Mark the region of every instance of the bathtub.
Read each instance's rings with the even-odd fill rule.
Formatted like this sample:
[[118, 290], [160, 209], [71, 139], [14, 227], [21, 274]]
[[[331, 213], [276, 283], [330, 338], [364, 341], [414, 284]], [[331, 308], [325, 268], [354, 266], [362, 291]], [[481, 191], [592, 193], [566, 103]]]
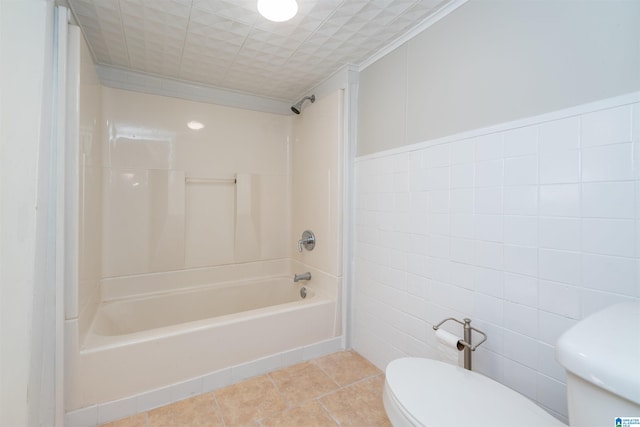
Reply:
[[[205, 376], [238, 365], [336, 337], [339, 331], [337, 299], [331, 292], [326, 292], [327, 278], [318, 277], [322, 273], [317, 273], [311, 282], [292, 283], [292, 275], [251, 279], [185, 288], [104, 300], [100, 304], [79, 349], [72, 381], [71, 409], [103, 404]], [[303, 299], [300, 290], [304, 286], [308, 289]], [[316, 279], [319, 283], [317, 289], [313, 284]]]

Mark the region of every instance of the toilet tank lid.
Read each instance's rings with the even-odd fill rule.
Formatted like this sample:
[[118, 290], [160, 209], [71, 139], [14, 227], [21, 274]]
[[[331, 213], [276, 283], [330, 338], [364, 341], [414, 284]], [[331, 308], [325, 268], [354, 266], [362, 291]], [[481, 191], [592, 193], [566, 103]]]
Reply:
[[556, 346], [556, 358], [563, 367], [574, 374], [595, 385], [634, 402], [640, 405], [640, 301], [633, 301], [614, 305], [587, 317], [565, 332], [559, 339]]

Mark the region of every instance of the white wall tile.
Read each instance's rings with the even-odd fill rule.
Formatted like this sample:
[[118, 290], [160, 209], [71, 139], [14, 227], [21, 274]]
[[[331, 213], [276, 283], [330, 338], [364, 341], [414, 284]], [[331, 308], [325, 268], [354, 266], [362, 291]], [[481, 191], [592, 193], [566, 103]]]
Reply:
[[475, 163], [475, 178], [474, 185], [477, 187], [493, 187], [502, 185], [503, 177], [504, 161], [501, 159], [495, 159]]
[[534, 277], [520, 275], [509, 273], [505, 273], [505, 286], [504, 290], [505, 300], [535, 308], [537, 308], [538, 302], [538, 279]]
[[598, 219], [582, 219], [582, 249], [586, 252], [609, 255], [613, 255], [631, 257], [636, 256], [636, 246], [637, 242], [636, 233], [636, 222], [632, 220]]
[[619, 144], [603, 146], [585, 149], [582, 152], [582, 181], [601, 181], [630, 180], [634, 178], [634, 167], [633, 144], [629, 143]]
[[504, 164], [504, 185], [508, 186], [519, 185], [533, 185], [538, 184], [538, 157], [534, 155], [525, 156], [505, 159]]
[[526, 246], [538, 246], [538, 217], [532, 216], [517, 216], [505, 215], [503, 221], [503, 235], [504, 243]]
[[580, 274], [581, 256], [579, 252], [575, 252], [539, 249], [539, 278], [570, 284], [580, 284]]
[[475, 190], [474, 211], [478, 214], [502, 214], [502, 204], [503, 192], [502, 188], [480, 188]]
[[579, 319], [581, 314], [580, 293], [577, 287], [549, 281], [540, 280], [538, 292], [539, 308], [544, 311], [575, 319]]
[[[408, 212], [385, 210], [381, 190], [403, 193], [404, 186], [390, 188], [379, 180], [385, 174], [373, 168], [361, 167], [371, 174], [358, 197], [358, 221], [366, 222], [369, 228], [358, 227], [357, 232], [374, 233], [375, 238], [358, 239], [356, 254], [357, 275], [366, 277], [366, 286], [358, 280], [356, 343], [366, 336], [363, 347], [376, 354], [371, 358], [386, 361], [399, 355], [435, 354], [433, 336], [424, 333], [424, 327], [450, 316], [473, 318], [474, 326], [487, 332], [490, 338], [474, 355], [474, 368], [530, 396], [551, 411], [565, 412], [565, 372], [555, 360], [554, 345], [559, 336], [583, 317], [613, 303], [640, 297], [640, 263], [637, 258], [640, 241], [640, 153], [640, 141], [621, 141], [615, 123], [622, 125], [623, 109], [594, 115], [593, 121], [603, 121], [610, 129], [589, 130], [585, 114], [450, 143], [409, 153], [408, 160], [394, 169], [393, 174], [403, 174], [402, 167], [409, 168], [410, 191], [399, 206]], [[640, 105], [634, 118], [640, 136]], [[376, 195], [375, 203], [368, 203], [363, 196]], [[370, 158], [357, 167], [379, 163]], [[407, 235], [404, 248], [396, 235]], [[423, 167], [420, 178], [411, 170]], [[368, 210], [377, 208], [375, 221]], [[404, 277], [393, 272], [406, 270]], [[396, 289], [398, 279], [404, 284]]]
[[538, 338], [538, 322], [537, 324], [538, 313], [537, 309], [511, 302], [504, 302], [504, 327], [509, 330], [526, 336], [532, 338]]
[[609, 306], [623, 302], [632, 300], [632, 297], [595, 290], [581, 288], [582, 318], [586, 317]]
[[424, 176], [424, 180], [425, 190], [438, 189], [448, 189], [450, 186], [450, 167], [437, 167], [439, 168], [423, 169]]
[[476, 273], [477, 267], [468, 264], [456, 262], [451, 263], [451, 283], [456, 286], [470, 290], [476, 289], [474, 283], [476, 279]]
[[586, 114], [582, 117], [582, 146], [585, 147], [631, 141], [631, 106], [628, 105]]
[[426, 218], [427, 224], [427, 232], [437, 234], [443, 234], [447, 235], [450, 231], [450, 224], [451, 218], [449, 214], [433, 213], [429, 213]]
[[501, 242], [503, 238], [503, 217], [500, 215], [482, 215], [478, 214], [474, 216], [474, 235], [475, 239], [488, 241]]
[[531, 399], [535, 399], [537, 390], [536, 383], [536, 378], [537, 374], [535, 370], [509, 359], [504, 359], [504, 384], [516, 391]]
[[492, 134], [474, 138], [475, 148], [475, 161], [478, 162], [495, 159], [499, 159], [503, 157], [503, 151], [504, 139], [503, 134], [499, 133]]
[[480, 293], [475, 293], [474, 296], [475, 305], [474, 310], [477, 319], [500, 327], [503, 323], [504, 313], [504, 306], [506, 303], [502, 299]]
[[425, 271], [428, 277], [441, 282], [450, 283], [451, 273], [451, 262], [448, 260], [426, 257], [425, 260]]
[[450, 232], [451, 236], [462, 238], [474, 238], [474, 215], [470, 213], [453, 213], [450, 215], [451, 219], [450, 227], [451, 226]]
[[566, 317], [551, 313], [542, 311], [538, 311], [539, 326], [538, 337], [540, 341], [554, 346], [560, 336], [561, 335], [578, 321]]
[[564, 384], [558, 381], [543, 375], [538, 375], [537, 390], [537, 400], [541, 404], [558, 413], [563, 414], [565, 413], [567, 406], [567, 396]]
[[525, 275], [534, 276], [538, 276], [538, 255], [537, 248], [514, 245], [504, 245], [504, 270], [510, 272]]
[[538, 341], [534, 338], [514, 332], [506, 328], [503, 335], [504, 345], [504, 354], [506, 358], [517, 361], [523, 365], [533, 368], [538, 368]]
[[539, 220], [539, 231], [540, 247], [554, 249], [577, 251], [581, 250], [581, 220], [576, 218], [555, 218], [541, 217]]
[[487, 341], [486, 350], [481, 347], [475, 352], [473, 366], [474, 370], [494, 380], [499, 382], [503, 381], [503, 370], [504, 364], [502, 356], [500, 356], [498, 352], [488, 350], [488, 343]]
[[478, 266], [500, 270], [503, 269], [503, 245], [499, 243], [486, 242], [480, 241], [475, 241], [474, 250], [474, 264]]
[[539, 179], [541, 184], [575, 183], [580, 181], [580, 150], [566, 150], [564, 151], [559, 151], [548, 154], [541, 155], [539, 159]]
[[436, 235], [432, 234], [427, 236], [427, 255], [431, 257], [438, 258], [444, 258], [449, 259], [450, 245], [450, 239], [448, 236], [440, 235]]
[[582, 214], [584, 217], [617, 218], [633, 218], [635, 214], [635, 194], [633, 182], [602, 182], [600, 183], [587, 183], [583, 184], [582, 200]]
[[540, 193], [540, 216], [546, 216], [577, 217], [581, 215], [580, 214], [581, 189], [579, 184], [566, 184], [562, 185], [541, 185], [539, 189]]
[[446, 213], [450, 211], [450, 197], [449, 190], [432, 190], [427, 192], [427, 204], [429, 212]]
[[474, 193], [472, 189], [454, 189], [450, 191], [450, 207], [449, 205], [450, 212], [459, 213], [472, 213], [474, 208]]
[[538, 137], [540, 154], [544, 156], [548, 155], [552, 155], [560, 151], [575, 149], [580, 148], [580, 117], [571, 117], [569, 118], [544, 123], [538, 126], [539, 132]]
[[640, 297], [640, 291], [638, 273], [638, 258], [626, 258], [587, 254], [582, 254], [582, 266], [583, 286], [593, 289], [611, 292], [629, 296]]
[[419, 298], [424, 298], [426, 294], [427, 280], [425, 277], [413, 274], [407, 274], [407, 290], [410, 294]]
[[447, 166], [451, 164], [450, 160], [451, 154], [451, 148], [449, 144], [443, 144], [430, 147], [424, 152], [423, 157], [423, 164], [425, 168], [433, 168], [438, 167]]
[[407, 256], [407, 272], [417, 275], [424, 275], [424, 266], [423, 257], [413, 253], [409, 253]]
[[538, 215], [538, 186], [516, 186], [514, 187], [504, 187], [504, 215]]
[[470, 163], [474, 162], [475, 154], [474, 156], [475, 151], [474, 140], [470, 139], [462, 140], [451, 143], [451, 164]]
[[474, 245], [473, 240], [452, 237], [451, 239], [450, 256], [451, 260], [466, 264], [472, 264], [474, 260]]
[[566, 371], [557, 361], [555, 357], [555, 346], [543, 343], [538, 343], [538, 349], [537, 353], [538, 357], [538, 361], [537, 370], [543, 374], [566, 384]]
[[466, 188], [474, 186], [474, 163], [465, 163], [451, 166], [451, 188]]
[[504, 156], [507, 157], [521, 156], [533, 154], [537, 154], [538, 150], [538, 126], [529, 126], [520, 128], [504, 132]]
[[476, 292], [496, 297], [502, 298], [504, 294], [504, 272], [500, 270], [495, 270], [487, 268], [477, 267], [472, 271], [474, 272], [473, 287]]

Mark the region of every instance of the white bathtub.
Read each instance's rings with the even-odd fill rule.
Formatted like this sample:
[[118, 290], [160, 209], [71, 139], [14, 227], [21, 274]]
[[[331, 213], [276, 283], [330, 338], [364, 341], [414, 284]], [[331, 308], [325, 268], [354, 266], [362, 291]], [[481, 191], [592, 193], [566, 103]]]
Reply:
[[[72, 409], [118, 400], [206, 375], [220, 370], [336, 337], [339, 331], [336, 296], [324, 291], [325, 286], [313, 287], [313, 281], [324, 279], [315, 277], [310, 283], [293, 283], [291, 275], [233, 282], [102, 301], [81, 346], [75, 368], [71, 394]], [[305, 285], [308, 289], [306, 298], [301, 298], [299, 289]]]

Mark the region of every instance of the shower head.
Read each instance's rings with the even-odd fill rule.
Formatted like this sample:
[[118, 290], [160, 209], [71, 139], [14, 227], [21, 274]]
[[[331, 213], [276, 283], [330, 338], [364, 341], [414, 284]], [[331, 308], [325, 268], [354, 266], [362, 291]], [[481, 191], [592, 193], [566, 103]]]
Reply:
[[300, 114], [301, 112], [301, 108], [304, 101], [308, 99], [313, 103], [315, 102], [315, 95], [312, 94], [311, 96], [307, 96], [302, 99], [297, 103], [291, 107], [291, 110], [296, 114]]

